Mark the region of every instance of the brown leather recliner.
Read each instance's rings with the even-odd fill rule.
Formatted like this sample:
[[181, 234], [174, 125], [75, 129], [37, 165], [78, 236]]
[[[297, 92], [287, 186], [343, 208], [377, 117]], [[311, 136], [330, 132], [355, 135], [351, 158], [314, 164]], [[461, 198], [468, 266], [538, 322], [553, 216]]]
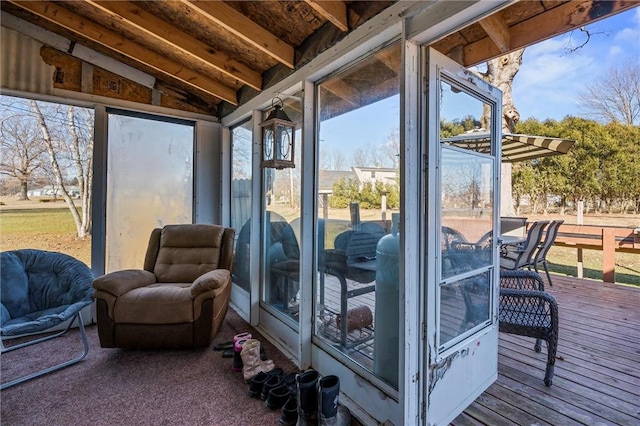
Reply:
[[209, 346], [221, 326], [227, 312], [231, 290], [231, 272], [233, 257], [234, 229], [216, 225], [198, 224], [170, 225], [152, 230], [143, 270], [132, 269], [117, 271], [104, 275], [93, 282], [97, 313], [97, 321], [100, 343], [103, 348], [115, 347], [135, 349], [142, 348], [193, 348]]

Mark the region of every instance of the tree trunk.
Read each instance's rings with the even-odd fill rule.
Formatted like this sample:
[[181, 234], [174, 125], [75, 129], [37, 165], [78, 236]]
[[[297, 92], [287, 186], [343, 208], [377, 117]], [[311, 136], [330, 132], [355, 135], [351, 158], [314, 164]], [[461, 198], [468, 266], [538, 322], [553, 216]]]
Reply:
[[18, 198], [18, 200], [23, 201], [28, 200], [28, 183], [26, 179], [21, 179], [20, 182], [20, 192]]
[[[58, 162], [55, 151], [54, 143], [46, 123], [37, 102], [32, 100], [30, 102], [31, 108], [35, 115], [41, 130], [43, 136], [43, 140], [45, 144], [51, 160], [51, 164], [54, 174], [56, 182], [56, 186], [54, 186], [54, 196], [56, 191], [56, 187], [60, 188], [64, 200], [69, 206], [73, 205], [73, 201], [69, 195], [64, 184], [62, 173], [62, 171]], [[78, 214], [77, 209], [70, 209], [76, 225], [80, 222], [79, 214]]]
[[[512, 88], [513, 81], [515, 76], [518, 72], [522, 62], [522, 57], [524, 52], [524, 48], [491, 60], [487, 62], [487, 68], [486, 72], [481, 74], [486, 81], [500, 89], [502, 93], [502, 133], [513, 133], [516, 125], [520, 118], [520, 114], [515, 106], [513, 101]], [[512, 167], [511, 163], [502, 163], [501, 172], [501, 216], [515, 216], [515, 213], [512, 194]], [[487, 111], [483, 114], [482, 123], [483, 127], [489, 128], [490, 118]]]

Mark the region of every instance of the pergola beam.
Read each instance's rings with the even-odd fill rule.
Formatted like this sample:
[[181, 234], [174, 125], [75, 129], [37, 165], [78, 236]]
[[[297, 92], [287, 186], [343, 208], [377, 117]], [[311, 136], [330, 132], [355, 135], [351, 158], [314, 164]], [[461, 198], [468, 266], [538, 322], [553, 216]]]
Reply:
[[479, 22], [480, 25], [502, 53], [507, 53], [510, 49], [511, 39], [509, 27], [501, 17], [497, 14], [493, 15], [490, 15]]
[[633, 8], [638, 6], [638, 1], [609, 1], [605, 2], [594, 0], [570, 1], [524, 21], [509, 27], [510, 45], [508, 52], [502, 52], [492, 38], [486, 37], [464, 47], [464, 66], [472, 66], [496, 57], [513, 50], [519, 49], [580, 27]]

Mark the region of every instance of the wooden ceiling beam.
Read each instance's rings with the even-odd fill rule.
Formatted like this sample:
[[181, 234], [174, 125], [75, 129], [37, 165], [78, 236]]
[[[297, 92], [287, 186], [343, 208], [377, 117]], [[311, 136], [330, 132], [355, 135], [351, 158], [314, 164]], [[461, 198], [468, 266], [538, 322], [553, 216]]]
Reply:
[[193, 0], [180, 0], [183, 4], [199, 13], [211, 21], [229, 31], [247, 43], [251, 45], [283, 64], [292, 69], [294, 68], [295, 48], [279, 38], [255, 22], [245, 16], [232, 7], [221, 1]]
[[[510, 27], [510, 50], [516, 50], [592, 23], [638, 6], [638, 2], [621, 0], [609, 1], [586, 0], [567, 2]], [[489, 36], [464, 47], [464, 66], [472, 66], [504, 54]]]
[[122, 1], [102, 1], [86, 0], [87, 3], [111, 15], [113, 19], [119, 19], [126, 25], [131, 26], [180, 51], [202, 62], [204, 66], [220, 72], [257, 90], [262, 90], [262, 79], [260, 74], [223, 53], [212, 49], [206, 44], [154, 15], [142, 9], [132, 2]]
[[342, 1], [309, 0], [305, 0], [307, 4], [313, 8], [318, 13], [343, 32], [348, 32], [347, 5]]
[[494, 14], [485, 18], [479, 22], [480, 25], [502, 53], [507, 53], [510, 49], [511, 39], [509, 27], [502, 18], [498, 14]]
[[180, 81], [230, 103], [237, 105], [237, 96], [235, 90], [195, 71], [185, 68], [183, 64], [167, 58], [118, 34], [79, 15], [64, 8], [60, 4], [44, 1], [26, 1], [6, 0], [38, 16], [124, 55], [149, 67], [172, 79], [176, 79]]

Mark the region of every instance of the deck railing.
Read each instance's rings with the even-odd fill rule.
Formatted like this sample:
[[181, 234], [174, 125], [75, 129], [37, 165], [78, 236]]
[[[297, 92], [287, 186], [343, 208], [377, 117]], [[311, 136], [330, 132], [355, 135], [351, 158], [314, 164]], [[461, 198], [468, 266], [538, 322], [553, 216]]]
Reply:
[[615, 252], [640, 254], [640, 228], [635, 229], [631, 228], [584, 225], [569, 225], [563, 224], [560, 228], [554, 245], [564, 247], [576, 248], [577, 254], [578, 278], [582, 278], [583, 250], [599, 250], [603, 252], [602, 260], [603, 282], [615, 282]]

